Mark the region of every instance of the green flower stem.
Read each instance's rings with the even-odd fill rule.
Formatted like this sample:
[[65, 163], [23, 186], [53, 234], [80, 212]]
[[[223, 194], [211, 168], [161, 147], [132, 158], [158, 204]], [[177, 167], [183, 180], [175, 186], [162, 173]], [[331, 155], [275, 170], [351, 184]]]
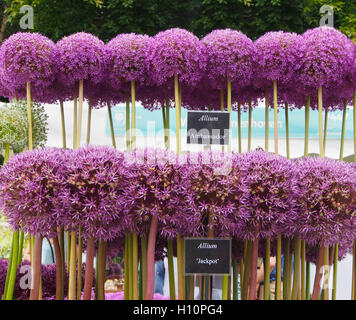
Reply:
[[144, 300], [143, 297], [143, 282], [142, 284], [143, 278], [142, 280], [143, 274], [143, 270], [142, 270], [143, 268], [142, 261], [141, 259], [139, 266], [139, 300]]
[[66, 232], [67, 241], [67, 245], [66, 258], [67, 265], [69, 268], [70, 264], [70, 256], [71, 240], [71, 236], [69, 231]]
[[175, 285], [174, 272], [173, 253], [173, 241], [170, 239], [168, 239], [168, 249], [167, 247], [168, 262], [169, 282], [170, 300], [175, 300], [176, 296], [175, 291]]
[[98, 261], [98, 265], [97, 270], [98, 268], [97, 277], [97, 293], [98, 291], [97, 298], [99, 300], [105, 300], [105, 292], [104, 288], [105, 282], [105, 255], [105, 245], [104, 241], [99, 241], [98, 255], [97, 257]]
[[322, 117], [323, 105], [322, 96], [323, 92], [322, 90], [322, 86], [320, 86], [318, 90], [318, 104], [319, 122], [319, 149], [320, 157], [323, 158], [324, 158], [323, 139], [323, 121]]
[[162, 104], [161, 106], [162, 116], [164, 132], [164, 140], [166, 149], [168, 149], [167, 146], [167, 126], [166, 113], [165, 115], [166, 111], [165, 106]]
[[190, 295], [190, 276], [185, 276], [185, 295], [186, 299], [188, 299]]
[[323, 300], [329, 300], [329, 291], [328, 287], [329, 283], [329, 247], [327, 246], [325, 246], [324, 251], [324, 276], [323, 295]]
[[28, 149], [31, 150], [33, 149], [33, 141], [32, 122], [32, 107], [31, 88], [31, 83], [29, 82], [28, 81], [26, 86], [27, 98], [27, 107], [28, 125]]
[[180, 235], [178, 235], [177, 238], [177, 256], [178, 276], [178, 299], [180, 300], [184, 300], [184, 272], [183, 268], [184, 266], [184, 253], [182, 245], [182, 239]]
[[250, 279], [249, 300], [257, 300], [256, 294], [256, 290], [257, 282], [256, 283], [257, 277], [257, 270], [258, 250], [258, 240], [257, 238], [252, 242], [251, 255], [251, 264]]
[[300, 269], [301, 265], [300, 264], [301, 244], [301, 240], [297, 237], [295, 237], [294, 242], [294, 263], [293, 282], [292, 296], [291, 299], [293, 300], [297, 300], [298, 298], [298, 293], [300, 289]]
[[133, 300], [133, 238], [131, 233], [129, 236], [129, 274], [129, 300]]
[[133, 300], [138, 300], [138, 235], [135, 233], [134, 232], [132, 236], [133, 254], [133, 270], [132, 268], [133, 276]]
[[70, 253], [69, 275], [68, 296], [68, 300], [76, 300], [76, 248], [76, 232], [72, 230], [71, 234]]
[[248, 116], [248, 151], [251, 151], [252, 139], [252, 100], [249, 101]]
[[20, 265], [22, 261], [23, 255], [24, 236], [24, 232], [23, 231], [19, 231], [19, 245], [18, 256], [17, 265]]
[[288, 103], [285, 103], [285, 112], [286, 130], [286, 147], [287, 159], [290, 159], [290, 144], [289, 127], [289, 120], [288, 107]]
[[302, 240], [301, 243], [301, 299], [304, 300], [306, 299], [306, 278], [305, 273], [306, 273], [305, 269], [306, 263], [305, 263], [306, 245], [305, 240]]
[[308, 150], [309, 144], [309, 134], [310, 116], [310, 110], [311, 98], [309, 95], [307, 98], [305, 109], [305, 140], [304, 153], [304, 157], [307, 157], [309, 152]]
[[266, 238], [266, 250], [264, 262], [264, 290], [263, 299], [265, 300], [269, 300], [270, 298], [270, 238]]
[[283, 276], [283, 280], [284, 278], [283, 285], [283, 300], [289, 300], [290, 298], [289, 294], [288, 296], [289, 291], [288, 284], [289, 270], [289, 266], [290, 246], [290, 240], [289, 238], [285, 238], [284, 241], [284, 257]]
[[249, 287], [248, 283], [249, 283], [250, 270], [251, 260], [251, 256], [252, 246], [250, 241], [248, 241], [247, 244], [246, 249], [246, 253], [244, 259], [244, 274], [243, 281], [242, 296], [242, 300], [247, 300], [248, 296], [248, 291]]
[[313, 300], [319, 300], [320, 291], [321, 285], [322, 271], [322, 267], [324, 263], [324, 254], [325, 252], [324, 247], [319, 247], [318, 251], [318, 255], [317, 259], [315, 275], [314, 284], [313, 290], [311, 298]]
[[129, 236], [127, 233], [125, 236], [124, 261], [124, 300], [129, 300]]
[[90, 144], [91, 128], [92, 109], [92, 99], [89, 98], [88, 105], [88, 110], [87, 127], [86, 144]]
[[222, 284], [222, 300], [228, 300], [228, 277], [227, 275], [223, 275]]
[[170, 102], [167, 94], [166, 103], [166, 122], [167, 136], [167, 140], [166, 147], [168, 151], [170, 148], [170, 108], [169, 104]]
[[231, 120], [232, 106], [231, 87], [231, 83], [230, 79], [228, 79], [227, 84], [227, 111], [229, 112], [230, 116], [230, 124], [229, 137], [228, 152], [231, 152], [231, 141], [232, 137], [231, 132]]
[[333, 279], [332, 296], [332, 300], [336, 300], [337, 286], [337, 280], [338, 262], [338, 257], [339, 245], [337, 244], [335, 244], [334, 252], [334, 256], [333, 258], [334, 262], [333, 267]]
[[63, 294], [62, 286], [63, 282], [62, 275], [62, 260], [61, 251], [58, 239], [57, 237], [52, 239], [53, 242], [55, 254], [56, 270], [56, 300], [63, 300], [64, 296], [63, 298], [62, 292]]
[[310, 295], [310, 262], [307, 262], [306, 265], [306, 294], [305, 292], [306, 296], [306, 300], [310, 300], [311, 296]]
[[269, 148], [269, 94], [267, 88], [265, 91], [265, 151], [268, 152]]
[[129, 96], [127, 93], [126, 98], [126, 149], [129, 150], [130, 150], [131, 143], [130, 126], [130, 103]]
[[[275, 79], [273, 82], [273, 91], [274, 109], [274, 150], [275, 154], [278, 154], [278, 99], [277, 86], [277, 82]], [[278, 278], [277, 279], [278, 281]]]
[[15, 244], [16, 238], [16, 236], [15, 231], [12, 235], [12, 242], [8, 266], [5, 283], [3, 295], [3, 300], [6, 300], [10, 277], [12, 269], [13, 260]]
[[341, 140], [340, 147], [340, 151], [339, 160], [342, 161], [343, 161], [344, 155], [344, 147], [345, 135], [346, 127], [347, 109], [347, 101], [345, 98], [343, 111], [342, 126]]
[[[32, 284], [32, 288], [30, 294], [30, 300], [39, 300], [40, 288], [41, 278], [42, 246], [42, 236], [35, 236], [34, 242], [33, 259], [33, 265]], [[9, 293], [8, 291], [8, 295], [9, 297]]]
[[326, 146], [327, 135], [328, 119], [328, 113], [329, 111], [327, 107], [325, 110], [324, 130], [323, 143], [323, 148], [325, 154]]
[[244, 258], [241, 258], [240, 261], [239, 265], [240, 267], [240, 297], [242, 297], [243, 284], [244, 274]]
[[65, 120], [64, 111], [63, 102], [64, 101], [60, 100], [60, 110], [61, 120], [62, 136], [62, 140], [63, 148], [66, 149], [66, 135]]
[[181, 144], [180, 125], [180, 105], [179, 86], [178, 75], [175, 75], [174, 78], [174, 82], [175, 100], [176, 120], [176, 128], [177, 150], [177, 154], [180, 155], [181, 151]]
[[78, 253], [77, 262], [78, 266], [77, 271], [77, 300], [81, 300], [82, 286], [82, 246], [83, 248], [82, 232], [81, 227], [79, 227], [78, 240]]
[[204, 300], [209, 300], [209, 295], [210, 291], [209, 284], [209, 276], [205, 276], [204, 279], [205, 283], [204, 287], [205, 289], [205, 293]]
[[288, 277], [287, 282], [288, 280], [288, 287], [287, 285], [288, 290], [289, 290], [287, 294], [288, 300], [292, 299], [291, 298], [292, 292], [292, 284], [293, 266], [293, 254], [290, 253], [289, 256], [289, 265], [288, 263], [289, 268], [288, 273]]
[[147, 254], [147, 278], [146, 299], [149, 300], [153, 300], [154, 293], [154, 289], [155, 267], [155, 249], [156, 241], [158, 226], [158, 220], [157, 216], [152, 216], [151, 221], [149, 233], [148, 243]]
[[94, 261], [95, 249], [95, 239], [91, 237], [87, 240], [86, 259], [86, 263], [85, 278], [84, 283], [83, 300], [91, 300], [92, 285], [94, 276], [94, 270], [93, 265]]
[[141, 281], [142, 287], [142, 299], [146, 300], [146, 296], [147, 278], [147, 237], [145, 236], [141, 238], [141, 263], [142, 277]]
[[107, 103], [109, 119], [110, 129], [112, 142], [112, 146], [116, 149], [116, 146], [115, 135], [113, 123], [112, 112], [111, 107], [109, 103]]
[[78, 149], [80, 146], [81, 140], [82, 122], [83, 107], [84, 93], [84, 85], [83, 80], [80, 80], [79, 83], [79, 91], [78, 98], [79, 102], [78, 106], [78, 110], [77, 129], [77, 141], [76, 143]]
[[77, 149], [77, 132], [78, 112], [77, 101], [77, 97], [78, 96], [74, 95], [73, 116], [73, 149]]
[[281, 237], [280, 233], [277, 237], [277, 244], [276, 263], [276, 280], [275, 299], [277, 300], [281, 300], [281, 246]]
[[93, 299], [98, 300], [98, 292], [99, 288], [98, 283], [99, 267], [100, 263], [99, 254], [99, 246], [96, 254], [95, 267], [95, 298]]
[[241, 155], [242, 151], [242, 145], [241, 128], [241, 107], [239, 102], [238, 105], [238, 112], [237, 110], [238, 114], [238, 151]]
[[233, 294], [233, 300], [238, 300], [238, 267], [237, 260], [236, 257], [233, 261]]

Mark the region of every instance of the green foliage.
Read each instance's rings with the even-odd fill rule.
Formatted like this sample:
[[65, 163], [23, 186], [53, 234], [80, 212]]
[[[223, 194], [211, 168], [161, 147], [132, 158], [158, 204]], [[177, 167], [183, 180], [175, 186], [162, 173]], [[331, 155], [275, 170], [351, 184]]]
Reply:
[[322, 5], [327, 4], [333, 7], [335, 11], [335, 26], [351, 38], [356, 39], [356, 0], [302, 0], [298, 1], [280, 0], [139, 0], [0, 0], [0, 5], [3, 9], [6, 4], [11, 6], [5, 11], [8, 16], [7, 35], [19, 30], [18, 25], [21, 15], [19, 11], [20, 7], [25, 4], [34, 6], [35, 20], [35, 30], [47, 36], [56, 41], [66, 35], [81, 31], [91, 32], [105, 41], [109, 40], [119, 33], [129, 32], [144, 33], [153, 35], [160, 31], [175, 27], [179, 27], [187, 29], [202, 37], [214, 29], [229, 28], [241, 30], [254, 40], [268, 31], [283, 30], [301, 33], [310, 28], [318, 26], [321, 15], [319, 11]]
[[[28, 132], [27, 109], [26, 102], [22, 101], [14, 102], [8, 104], [4, 104], [0, 109], [0, 143], [3, 147], [6, 143], [10, 144], [11, 149], [16, 153], [20, 152], [27, 148], [28, 144]], [[33, 147], [43, 147], [47, 141], [48, 127], [47, 121], [48, 117], [42, 105], [38, 104], [33, 104], [32, 109], [33, 142]]]

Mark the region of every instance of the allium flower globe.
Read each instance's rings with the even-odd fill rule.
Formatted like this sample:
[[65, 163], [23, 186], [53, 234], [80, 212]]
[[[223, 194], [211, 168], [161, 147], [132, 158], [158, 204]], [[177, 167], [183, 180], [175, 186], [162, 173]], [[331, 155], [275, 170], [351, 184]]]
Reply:
[[0, 76], [2, 84], [11, 92], [15, 94], [17, 90], [24, 89], [29, 81], [33, 87], [43, 90], [53, 82], [55, 75], [55, 69], [53, 56], [55, 45], [50, 39], [37, 33], [25, 33], [19, 32], [11, 36], [2, 43], [0, 50]]
[[57, 77], [65, 86], [73, 86], [77, 81], [84, 80], [97, 84], [103, 79], [105, 73], [106, 63], [104, 45], [102, 41], [93, 35], [81, 32], [63, 38], [63, 39], [57, 42], [54, 58], [56, 62], [58, 71]]
[[63, 165], [68, 152], [62, 149], [56, 149], [44, 148], [26, 152], [13, 156], [6, 165], [0, 170], [0, 206], [12, 228], [17, 230], [21, 229], [26, 232], [33, 235], [52, 236], [57, 234], [57, 227], [60, 227], [59, 212], [59, 208], [63, 205], [59, 199], [59, 195], [65, 184], [66, 171]]
[[225, 88], [228, 79], [240, 86], [246, 86], [250, 83], [252, 75], [253, 58], [255, 54], [254, 42], [241, 32], [239, 31], [228, 29], [223, 30], [215, 30], [203, 38], [201, 43], [205, 44], [207, 60], [207, 68], [206, 73], [213, 86], [217, 89]]
[[125, 83], [129, 81], [136, 81], [142, 84], [144, 83], [147, 77], [146, 51], [147, 45], [150, 40], [150, 37], [143, 35], [139, 35], [132, 33], [128, 34], [120, 34], [109, 42], [106, 46], [106, 51], [108, 63], [108, 75], [109, 81], [114, 88], [120, 88]]
[[206, 60], [203, 45], [195, 35], [186, 30], [177, 28], [173, 28], [156, 34], [149, 43], [147, 51], [147, 61], [151, 79], [158, 85], [167, 85], [167, 83], [174, 75], [178, 75], [180, 82], [187, 85], [194, 86], [198, 83], [206, 66]]

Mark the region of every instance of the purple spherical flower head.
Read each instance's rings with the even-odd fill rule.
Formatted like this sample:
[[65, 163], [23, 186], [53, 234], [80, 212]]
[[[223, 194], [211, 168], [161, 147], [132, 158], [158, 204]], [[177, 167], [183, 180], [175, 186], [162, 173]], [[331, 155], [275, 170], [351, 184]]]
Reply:
[[147, 62], [149, 69], [150, 78], [158, 85], [173, 86], [173, 76], [178, 75], [180, 82], [190, 86], [195, 86], [199, 81], [205, 71], [206, 63], [204, 48], [199, 39], [187, 30], [176, 28], [157, 33], [149, 43], [147, 50]]
[[26, 232], [35, 235], [50, 236], [56, 233], [59, 226], [58, 213], [58, 209], [61, 205], [58, 196], [65, 183], [65, 169], [63, 165], [68, 152], [62, 149], [53, 149], [45, 148], [25, 152], [12, 157], [6, 165], [0, 170], [0, 205], [10, 224], [15, 229], [21, 229]]
[[207, 60], [207, 68], [206, 73], [214, 88], [219, 89], [224, 89], [228, 79], [240, 87], [249, 85], [251, 80], [252, 74], [253, 58], [255, 53], [254, 42], [240, 31], [228, 29], [223, 30], [215, 30], [203, 38], [201, 43], [205, 44]]
[[296, 218], [295, 202], [297, 191], [296, 193], [295, 173], [294, 164], [283, 157], [274, 155], [261, 150], [257, 150], [239, 156], [245, 174], [247, 193], [245, 194], [246, 198], [244, 205], [244, 209], [246, 214], [242, 216], [244, 225], [240, 231], [240, 238], [252, 240], [270, 237], [273, 238], [280, 234], [287, 236], [295, 233], [295, 227], [294, 222]]
[[185, 181], [185, 189], [183, 196], [191, 212], [191, 219], [194, 218], [190, 223], [193, 228], [191, 236], [207, 236], [209, 232], [213, 231], [215, 237], [231, 237], [235, 235], [237, 229], [240, 229], [239, 224], [241, 212], [240, 208], [243, 202], [244, 188], [244, 178], [240, 170], [239, 166], [235, 166], [231, 153], [217, 152], [205, 152], [203, 153], [192, 153], [187, 155], [186, 164], [180, 172], [183, 181]]
[[299, 44], [299, 49], [301, 53], [301, 59], [298, 64], [299, 68], [298, 72], [298, 80], [300, 88], [308, 93], [312, 93], [321, 86], [336, 89], [341, 86], [347, 74], [350, 70], [353, 63], [354, 51], [352, 42], [343, 34], [339, 31], [333, 28], [325, 26], [306, 31], [302, 36], [302, 39]]
[[126, 207], [132, 223], [130, 231], [143, 235], [148, 233], [151, 217], [155, 216], [158, 221], [158, 231], [163, 237], [173, 239], [179, 234], [188, 232], [191, 226], [185, 219], [193, 218], [189, 211], [189, 207], [182, 198], [182, 194], [185, 187], [185, 183], [179, 174], [179, 164], [176, 155], [170, 151], [149, 149], [137, 150], [127, 155], [126, 160], [127, 165], [131, 168], [129, 183], [129, 187], [126, 192]]
[[329, 159], [311, 158], [306, 158], [298, 161], [297, 179], [298, 195], [297, 202], [298, 218], [296, 227], [302, 239], [307, 240], [310, 244], [323, 246], [328, 245], [332, 245], [341, 241], [347, 234], [352, 233], [352, 237], [355, 238], [355, 219], [354, 214], [356, 211], [356, 173], [350, 164]]
[[67, 159], [68, 171], [66, 182], [66, 186], [58, 196], [62, 204], [60, 211], [60, 218], [63, 225], [69, 230], [77, 231], [80, 227], [85, 238], [92, 237], [98, 240], [102, 240], [106, 241], [117, 237], [126, 227], [127, 222], [123, 214], [123, 209], [125, 205], [122, 200], [122, 195], [125, 182], [125, 168], [122, 164], [123, 158], [123, 154], [110, 147], [89, 146], [72, 152], [71, 157]]
[[25, 88], [27, 82], [31, 82], [32, 86], [42, 90], [50, 85], [54, 79], [55, 71], [55, 67], [53, 61], [53, 53], [56, 45], [48, 38], [37, 33], [24, 33], [20, 32], [11, 36], [2, 43], [0, 50], [0, 76], [2, 85], [12, 92], [16, 95], [16, 91]]
[[269, 32], [264, 35], [255, 41], [256, 53], [254, 61], [255, 83], [256, 81], [257, 86], [263, 88], [271, 86], [271, 82], [275, 80], [285, 84], [291, 81], [295, 77], [295, 73], [298, 68], [298, 63], [300, 60], [300, 53], [298, 49], [301, 38], [300, 36], [294, 33], [289, 33], [281, 31], [277, 32]]
[[120, 34], [109, 42], [106, 46], [106, 50], [108, 66], [108, 80], [113, 88], [117, 89], [121, 87], [126, 83], [131, 81], [135, 81], [142, 84], [147, 81], [147, 73], [146, 52], [148, 43], [151, 38], [146, 35], [140, 35], [131, 33], [129, 34]]
[[72, 86], [77, 82], [81, 80], [90, 81], [96, 84], [102, 80], [105, 74], [106, 68], [106, 59], [104, 43], [99, 39], [93, 35], [81, 32], [63, 38], [63, 39], [57, 42], [55, 52], [54, 58], [57, 64], [58, 74], [57, 76], [60, 82], [67, 86]]

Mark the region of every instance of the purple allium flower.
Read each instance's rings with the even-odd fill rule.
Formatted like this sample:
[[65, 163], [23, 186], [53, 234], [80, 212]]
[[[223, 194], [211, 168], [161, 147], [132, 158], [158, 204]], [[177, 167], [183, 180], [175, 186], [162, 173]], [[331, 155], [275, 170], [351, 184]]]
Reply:
[[354, 55], [354, 50], [352, 42], [343, 34], [339, 31], [333, 28], [325, 26], [306, 31], [302, 36], [302, 39], [299, 44], [299, 49], [302, 55], [299, 63], [300, 67], [298, 71], [298, 79], [302, 90], [311, 93], [320, 86], [332, 88], [338, 88], [343, 82], [345, 77], [350, 70], [353, 63]]
[[54, 79], [55, 71], [53, 60], [53, 53], [56, 45], [49, 39], [37, 33], [24, 33], [20, 32], [11, 36], [2, 43], [0, 50], [0, 76], [2, 85], [15, 95], [17, 90], [26, 89], [26, 82], [31, 82], [32, 86], [39, 90], [43, 90], [50, 85]]
[[221, 237], [230, 237], [234, 235], [239, 227], [240, 215], [244, 213], [240, 209], [244, 199], [245, 181], [239, 166], [236, 166], [230, 153], [218, 152], [204, 152], [187, 154], [186, 163], [180, 172], [181, 178], [184, 183], [184, 201], [191, 212], [189, 219], [185, 224], [191, 228], [195, 227], [191, 232], [190, 236], [207, 236], [209, 230], [213, 230], [214, 236]]
[[86, 80], [94, 83], [95, 84], [99, 83], [103, 78], [106, 70], [106, 60], [104, 43], [99, 39], [93, 35], [81, 32], [63, 38], [63, 39], [57, 42], [54, 56], [57, 66], [58, 72], [57, 76], [60, 82], [67, 86], [72, 86], [77, 82], [81, 80]]
[[207, 68], [206, 73], [214, 88], [219, 89], [226, 89], [226, 84], [228, 79], [240, 87], [247, 86], [250, 82], [252, 75], [253, 58], [255, 54], [254, 42], [241, 32], [239, 31], [228, 29], [223, 30], [217, 30], [213, 31], [202, 39], [202, 43], [206, 46], [207, 64]]
[[58, 196], [59, 201], [61, 201], [60, 216], [61, 223], [66, 229], [77, 231], [80, 227], [84, 238], [93, 237], [97, 240], [102, 240], [106, 241], [112, 239], [117, 236], [126, 229], [127, 222], [123, 216], [123, 212], [126, 205], [123, 201], [122, 196], [125, 182], [126, 184], [125, 173], [126, 168], [123, 165], [123, 154], [110, 147], [88, 146], [71, 152], [71, 156], [66, 160], [68, 168], [68, 173], [66, 179], [66, 186]]
[[279, 234], [287, 235], [293, 234], [295, 230], [294, 223], [296, 216], [295, 204], [297, 192], [295, 181], [295, 172], [294, 163], [280, 156], [268, 153], [262, 150], [258, 150], [241, 155], [237, 155], [240, 165], [243, 167], [246, 183], [247, 192], [245, 196], [244, 210], [247, 215], [241, 215], [244, 219], [239, 238], [253, 240], [257, 238], [264, 238], [268, 237], [273, 238]]
[[109, 42], [106, 46], [107, 59], [108, 63], [108, 75], [109, 81], [113, 88], [118, 89], [124, 84], [129, 81], [135, 81], [142, 84], [147, 80], [147, 73], [146, 52], [148, 43], [151, 38], [146, 35], [139, 35], [132, 33], [128, 34], [120, 34]]
[[187, 219], [194, 219], [189, 210], [189, 206], [182, 199], [182, 194], [185, 188], [185, 183], [179, 174], [180, 168], [178, 160], [175, 154], [169, 151], [149, 149], [137, 150], [126, 156], [126, 162], [132, 164], [131, 167], [129, 181], [129, 186], [125, 193], [125, 201], [129, 216], [132, 223], [130, 231], [143, 235], [147, 235], [152, 216], [156, 216], [158, 220], [158, 232], [167, 238], [174, 238], [179, 234], [186, 233], [190, 227]]
[[[186, 30], [177, 28], [173, 28], [159, 33], [152, 38], [149, 42], [147, 50], [147, 61], [149, 68], [151, 79], [158, 85], [173, 85], [173, 76], [177, 73], [180, 82], [191, 86], [195, 86], [201, 78], [202, 74], [205, 70], [206, 64], [205, 52], [202, 44], [196, 36]], [[172, 84], [167, 83], [172, 79]]]
[[50, 236], [56, 233], [59, 225], [58, 214], [58, 208], [62, 205], [58, 197], [65, 183], [65, 169], [63, 165], [68, 152], [62, 149], [57, 149], [45, 148], [24, 152], [13, 157], [9, 161], [0, 171], [0, 206], [13, 229], [21, 229], [30, 234], [46, 236]]
[[306, 240], [312, 245], [317, 245], [321, 246], [330, 245], [340, 242], [346, 237], [356, 238], [355, 232], [356, 192], [356, 173], [350, 164], [329, 159], [313, 158], [305, 158], [298, 161], [297, 179], [298, 195], [297, 202], [298, 218], [296, 226], [301, 238]]
[[298, 49], [301, 41], [301, 37], [294, 33], [289, 33], [281, 31], [277, 32], [269, 32], [255, 41], [256, 52], [254, 69], [255, 75], [255, 82], [259, 84], [258, 87], [263, 87], [271, 86], [271, 82], [275, 80], [285, 84], [291, 81], [295, 76], [295, 72], [298, 68], [298, 63], [300, 59], [300, 53]]

